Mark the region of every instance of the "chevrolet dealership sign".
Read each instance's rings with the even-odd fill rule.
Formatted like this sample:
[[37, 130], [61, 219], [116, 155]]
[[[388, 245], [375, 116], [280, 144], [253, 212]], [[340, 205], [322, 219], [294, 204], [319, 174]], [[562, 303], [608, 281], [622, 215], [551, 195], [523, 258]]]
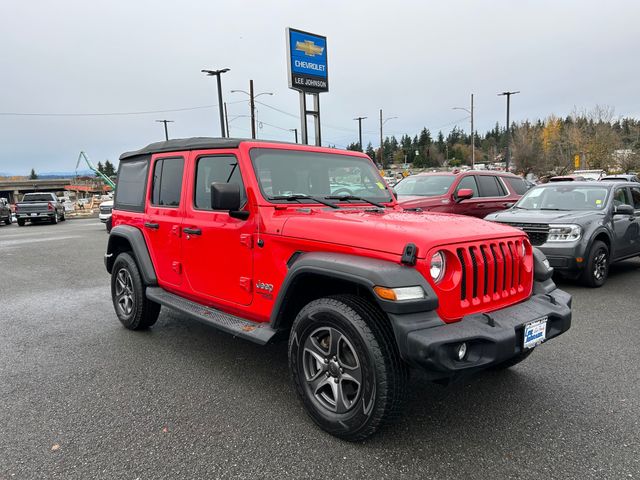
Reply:
[[328, 92], [328, 75], [326, 41], [326, 37], [298, 30], [287, 28], [287, 39], [289, 83], [290, 88], [309, 93]]

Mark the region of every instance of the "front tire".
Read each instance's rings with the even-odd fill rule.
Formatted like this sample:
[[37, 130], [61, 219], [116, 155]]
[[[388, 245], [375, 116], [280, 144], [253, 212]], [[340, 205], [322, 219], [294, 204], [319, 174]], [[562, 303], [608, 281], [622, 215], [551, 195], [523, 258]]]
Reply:
[[60, 220], [62, 222], [64, 222], [66, 219], [64, 211], [61, 215]]
[[18, 226], [24, 226], [25, 224], [25, 220], [23, 219], [17, 219], [17, 222]]
[[585, 268], [582, 274], [582, 282], [587, 286], [594, 288], [601, 287], [606, 282], [608, 275], [610, 263], [609, 248], [604, 242], [598, 240], [594, 242], [589, 252]]
[[121, 253], [116, 259], [113, 266], [111, 278], [111, 289], [113, 305], [119, 320], [125, 328], [132, 330], [141, 330], [149, 327], [156, 323], [160, 310], [160, 305], [147, 299], [145, 292], [145, 286], [134, 258], [128, 253]]
[[349, 441], [361, 441], [372, 435], [384, 425], [390, 423], [399, 416], [404, 402], [408, 377], [408, 369], [401, 359], [388, 320], [381, 311], [362, 298], [351, 295], [338, 295], [312, 301], [301, 310], [294, 321], [289, 342], [289, 363], [291, 375], [297, 392], [308, 414], [319, 427], [331, 434]]

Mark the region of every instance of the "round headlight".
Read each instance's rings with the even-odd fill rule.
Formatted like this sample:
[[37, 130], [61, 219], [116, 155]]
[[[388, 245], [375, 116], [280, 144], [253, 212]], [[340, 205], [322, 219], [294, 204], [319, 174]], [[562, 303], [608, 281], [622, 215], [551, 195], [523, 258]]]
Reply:
[[445, 258], [443, 252], [439, 251], [434, 254], [431, 259], [430, 266], [430, 274], [434, 282], [439, 282], [443, 278], [445, 271]]

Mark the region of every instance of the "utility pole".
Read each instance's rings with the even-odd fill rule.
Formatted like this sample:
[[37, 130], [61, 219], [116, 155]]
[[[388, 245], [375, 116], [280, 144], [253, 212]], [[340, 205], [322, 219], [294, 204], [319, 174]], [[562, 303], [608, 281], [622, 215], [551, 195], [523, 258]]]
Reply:
[[253, 81], [251, 78], [250, 83], [250, 92], [249, 90], [250, 101], [251, 123], [252, 139], [256, 139], [256, 128], [255, 113], [255, 109], [254, 86]]
[[510, 96], [520, 93], [520, 91], [506, 91], [496, 95], [501, 96], [506, 96], [507, 98], [506, 122], [507, 144], [506, 148], [505, 169], [508, 173], [509, 170], [510, 156], [511, 156], [510, 151], [510, 143], [511, 139], [510, 134]]
[[169, 140], [168, 133], [167, 123], [174, 123], [174, 121], [168, 120], [156, 120], [156, 122], [162, 123], [164, 124], [165, 138], [167, 141]]
[[224, 108], [225, 124], [227, 137], [229, 137], [230, 136], [229, 125], [227, 108], [227, 104], [228, 103], [224, 102]]
[[217, 80], [218, 96], [218, 105], [219, 109], [220, 121], [221, 135], [223, 138], [227, 136], [225, 132], [225, 124], [223, 108], [221, 77], [222, 74], [231, 70], [228, 68], [217, 70], [200, 70], [208, 76], [215, 76]]
[[295, 142], [297, 145], [298, 141], [298, 129], [296, 128], [292, 128], [294, 129], [289, 129], [289, 131], [294, 132], [295, 136]]
[[256, 139], [256, 119], [255, 98], [256, 98], [262, 95], [273, 95], [273, 92], [263, 92], [256, 95], [254, 93], [254, 85], [253, 80], [250, 80], [249, 88], [249, 92], [242, 90], [237, 89], [231, 90], [231, 93], [243, 93], [249, 96], [250, 108], [251, 125], [252, 139]]
[[361, 151], [363, 151], [362, 136], [362, 120], [367, 119], [367, 117], [358, 117], [354, 119], [354, 120], [358, 121], [359, 127], [359, 147]]

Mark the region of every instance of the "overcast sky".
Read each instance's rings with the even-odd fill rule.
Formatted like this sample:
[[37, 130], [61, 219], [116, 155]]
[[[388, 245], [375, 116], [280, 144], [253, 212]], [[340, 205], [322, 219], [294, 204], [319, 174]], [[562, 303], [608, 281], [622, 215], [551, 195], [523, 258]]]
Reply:
[[0, 129], [0, 172], [27, 174], [32, 167], [39, 171], [73, 171], [80, 150], [85, 150], [93, 161], [116, 160], [120, 153], [165, 138], [159, 119], [172, 119], [170, 137], [219, 136], [217, 108], [141, 115], [68, 117], [12, 116], [4, 113], [101, 113], [167, 110], [217, 104], [215, 80], [202, 75], [200, 69], [231, 68], [223, 77], [223, 89], [229, 112], [231, 136], [250, 136], [249, 119], [235, 116], [249, 114], [245, 95], [228, 91], [248, 88], [248, 80], [253, 77], [257, 92], [274, 92], [257, 99], [291, 115], [258, 105], [259, 137], [293, 141], [289, 128], [299, 128], [297, 92], [287, 88], [285, 28], [289, 26], [327, 36], [330, 92], [321, 95], [323, 142], [343, 147], [358, 138], [356, 116], [369, 116], [363, 123], [364, 141], [377, 145], [379, 108], [383, 108], [385, 117], [399, 117], [385, 124], [385, 134], [415, 134], [422, 127], [448, 132], [454, 125], [469, 130], [466, 114], [451, 107], [468, 107], [470, 93], [475, 93], [477, 130], [481, 132], [505, 121], [505, 99], [495, 95], [503, 90], [522, 90], [512, 98], [512, 120], [517, 121], [570, 113], [574, 107], [589, 108], [597, 104], [613, 105], [617, 116], [640, 116], [638, 49], [640, 45], [640, 1], [512, 1], [344, 1], [226, 1], [60, 0], [0, 1]]

